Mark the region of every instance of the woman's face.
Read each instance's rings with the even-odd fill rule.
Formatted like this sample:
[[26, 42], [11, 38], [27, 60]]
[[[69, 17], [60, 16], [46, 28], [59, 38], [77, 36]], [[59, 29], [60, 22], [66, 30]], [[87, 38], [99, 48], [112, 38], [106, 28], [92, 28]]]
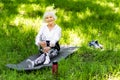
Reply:
[[54, 16], [49, 15], [45, 17], [45, 21], [48, 23], [54, 22], [56, 20], [52, 17]]

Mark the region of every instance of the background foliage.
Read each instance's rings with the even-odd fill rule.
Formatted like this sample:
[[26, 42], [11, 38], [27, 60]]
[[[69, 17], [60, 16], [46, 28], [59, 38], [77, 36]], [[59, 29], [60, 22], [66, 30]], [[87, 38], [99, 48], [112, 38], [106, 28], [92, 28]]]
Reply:
[[[33, 71], [29, 73], [23, 72], [19, 72], [12, 70], [10, 70], [4, 66], [8, 63], [17, 63], [31, 55], [37, 53], [37, 48], [35, 45], [35, 37], [41, 25], [42, 21], [42, 16], [46, 10], [46, 9], [50, 9], [53, 8], [56, 12], [58, 18], [56, 22], [57, 22], [57, 24], [61, 26], [62, 30], [62, 37], [60, 41], [60, 45], [65, 45], [80, 46], [79, 50], [76, 52], [71, 56], [65, 60], [62, 60], [59, 64], [59, 76], [56, 78], [59, 80], [119, 80], [120, 78], [120, 43], [120, 21], [120, 0], [0, 0], [0, 80], [17, 80], [15, 79], [24, 80], [53, 80], [54, 78], [51, 74], [51, 68], [48, 68], [36, 71]], [[95, 49], [88, 46], [88, 42], [92, 40], [97, 40], [104, 46], [104, 50]]]

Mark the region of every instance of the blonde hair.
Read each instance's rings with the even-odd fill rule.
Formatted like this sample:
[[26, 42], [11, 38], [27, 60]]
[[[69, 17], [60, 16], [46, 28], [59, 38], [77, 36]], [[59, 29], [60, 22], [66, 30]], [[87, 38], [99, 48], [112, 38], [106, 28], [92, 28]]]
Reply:
[[49, 12], [45, 12], [43, 16], [43, 20], [45, 23], [45, 18], [48, 16], [52, 16], [56, 21], [57, 17], [54, 12], [50, 11]]

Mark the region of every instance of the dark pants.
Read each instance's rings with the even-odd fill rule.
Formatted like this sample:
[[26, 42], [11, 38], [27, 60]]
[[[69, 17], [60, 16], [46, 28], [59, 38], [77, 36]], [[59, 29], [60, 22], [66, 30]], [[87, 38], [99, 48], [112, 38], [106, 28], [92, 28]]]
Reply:
[[[35, 62], [34, 60], [35, 64], [40, 64], [44, 62], [45, 60], [45, 56], [49, 56], [50, 59], [58, 55], [60, 48], [58, 41], [55, 45], [55, 47], [51, 47], [51, 49], [47, 52], [49, 53], [44, 53], [41, 46], [39, 49], [40, 56], [36, 59], [35, 58]], [[46, 41], [48, 47], [49, 45], [50, 47], [50, 41]]]

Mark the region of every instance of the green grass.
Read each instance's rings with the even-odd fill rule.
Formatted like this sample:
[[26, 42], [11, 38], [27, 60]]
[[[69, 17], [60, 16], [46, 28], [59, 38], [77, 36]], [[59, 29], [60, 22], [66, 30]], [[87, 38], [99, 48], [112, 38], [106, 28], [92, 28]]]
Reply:
[[[120, 80], [120, 37], [120, 4], [120, 0], [59, 0], [5, 0], [0, 0], [0, 80], [18, 80], [16, 79], [23, 80], [68, 80]], [[51, 68], [47, 68], [35, 71], [29, 72], [19, 72], [15, 70], [10, 70], [4, 66], [9, 63], [18, 63], [23, 60], [29, 56], [37, 53], [37, 47], [35, 44], [35, 37], [41, 25], [42, 20], [42, 16], [46, 9], [50, 9], [53, 8], [56, 10], [58, 18], [56, 22], [57, 22], [57, 24], [61, 26], [62, 30], [62, 37], [60, 41], [61, 46], [62, 45], [67, 45], [80, 46], [79, 50], [65, 60], [64, 59], [59, 62], [59, 73], [57, 78], [52, 75]], [[97, 40], [104, 46], [104, 50], [102, 51], [98, 49], [93, 49], [88, 46], [88, 42], [92, 40]]]

